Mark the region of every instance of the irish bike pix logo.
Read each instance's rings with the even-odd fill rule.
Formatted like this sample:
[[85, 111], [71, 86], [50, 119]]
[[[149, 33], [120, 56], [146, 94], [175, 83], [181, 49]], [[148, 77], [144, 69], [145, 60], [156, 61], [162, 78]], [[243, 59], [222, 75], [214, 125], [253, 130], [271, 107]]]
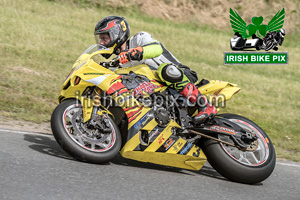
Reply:
[[230, 8], [229, 16], [232, 29], [233, 29], [234, 35], [230, 40], [230, 48], [235, 52], [224, 52], [224, 64], [288, 64], [288, 52], [277, 52], [279, 47], [283, 45], [285, 34], [286, 36], [286, 31], [283, 27], [285, 15], [285, 11], [284, 8], [278, 11], [276, 15], [266, 24], [263, 23], [264, 19], [262, 16], [256, 17], [252, 17], [252, 23], [247, 25], [240, 15], [234, 10]]

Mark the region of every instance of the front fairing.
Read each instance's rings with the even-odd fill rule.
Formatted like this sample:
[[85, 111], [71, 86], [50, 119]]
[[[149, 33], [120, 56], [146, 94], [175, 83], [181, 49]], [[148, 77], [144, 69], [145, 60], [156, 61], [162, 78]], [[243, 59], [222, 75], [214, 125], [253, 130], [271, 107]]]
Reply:
[[[92, 45], [83, 52], [75, 62], [70, 73], [67, 77], [65, 81], [66, 82], [70, 77], [76, 71], [80, 68], [88, 63], [92, 59], [93, 62], [98, 63], [108, 61], [101, 55], [104, 54], [112, 54], [113, 52], [113, 48], [107, 48], [104, 46], [97, 44], [93, 44], [95, 45]], [[106, 69], [105, 67], [104, 69]]]
[[94, 44], [84, 51], [76, 61], [73, 66], [71, 71], [65, 80], [63, 84], [61, 89], [61, 93], [59, 97], [59, 103], [65, 98], [76, 98], [76, 94], [81, 94], [86, 87], [90, 86], [94, 86], [95, 84], [85, 81], [107, 74], [113, 74], [114, 72], [100, 65], [98, 63], [108, 61], [101, 54], [113, 54], [113, 48], [107, 48], [103, 46], [98, 44]]

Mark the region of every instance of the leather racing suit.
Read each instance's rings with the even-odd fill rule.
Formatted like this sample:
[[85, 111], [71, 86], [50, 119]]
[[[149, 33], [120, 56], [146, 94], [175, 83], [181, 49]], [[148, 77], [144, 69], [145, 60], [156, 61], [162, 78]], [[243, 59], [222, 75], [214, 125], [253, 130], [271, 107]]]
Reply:
[[193, 119], [197, 123], [201, 123], [205, 121], [208, 117], [217, 113], [215, 107], [210, 104], [206, 98], [199, 91], [194, 84], [198, 80], [196, 72], [192, 71], [186, 66], [182, 65], [174, 55], [164, 47], [161, 43], [154, 39], [152, 37], [149, 33], [145, 32], [139, 32], [129, 39], [126, 44], [126, 49], [128, 50], [137, 48], [142, 49], [142, 58], [138, 60], [133, 60], [120, 66], [124, 67], [133, 66], [141, 64], [145, 64], [149, 66], [153, 70], [157, 70], [159, 76], [161, 80], [165, 82], [168, 86], [178, 91], [182, 95], [186, 98], [192, 103], [197, 103], [199, 110], [199, 114]]

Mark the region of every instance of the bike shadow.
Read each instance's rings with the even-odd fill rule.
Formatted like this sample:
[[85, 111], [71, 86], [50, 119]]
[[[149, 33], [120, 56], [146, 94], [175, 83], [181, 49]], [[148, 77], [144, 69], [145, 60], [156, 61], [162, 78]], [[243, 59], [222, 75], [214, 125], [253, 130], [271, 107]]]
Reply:
[[[206, 164], [198, 171], [188, 170], [174, 167], [166, 166], [150, 163], [146, 163], [125, 158], [119, 154], [109, 163], [104, 165], [108, 165], [112, 164], [125, 166], [135, 168], [142, 168], [146, 169], [164, 171], [172, 173], [177, 173], [185, 175], [194, 176], [198, 176], [200, 175], [209, 177], [214, 179], [218, 179], [224, 181], [230, 181], [221, 175], [210, 166], [211, 165]], [[44, 154], [72, 161], [79, 162], [64, 151], [57, 143], [52, 135], [44, 134], [24, 134], [24, 140], [32, 144], [28, 145], [28, 147], [33, 150]]]
[[25, 134], [24, 136], [24, 140], [31, 143], [28, 147], [33, 150], [38, 152], [52, 156], [69, 160], [76, 160], [73, 158], [64, 151], [58, 144], [55, 140], [53, 136], [51, 135], [40, 133], [42, 134]]
[[221, 175], [215, 170], [210, 166], [206, 164], [198, 171], [184, 169], [168, 166], [161, 165], [157, 164], [149, 163], [142, 162], [129, 159], [123, 157], [120, 154], [110, 162], [117, 165], [121, 165], [129, 167], [140, 168], [155, 170], [170, 172], [193, 176], [203, 175], [208, 177], [225, 181], [230, 181]]
[[[116, 158], [111, 161], [111, 163], [118, 165], [120, 165], [137, 168], [141, 168], [155, 170], [177, 173], [190, 176], [205, 176], [210, 178], [228, 182], [232, 183], [232, 181], [226, 178], [220, 174], [213, 168], [212, 168], [208, 162], [198, 171], [183, 169], [174, 167], [166, 166], [150, 163], [146, 163], [138, 161], [127, 159], [123, 157], [119, 154]], [[264, 184], [262, 183], [257, 183], [255, 184], [250, 185], [252, 186], [261, 186]], [[243, 183], [239, 183], [237, 184], [241, 184]]]

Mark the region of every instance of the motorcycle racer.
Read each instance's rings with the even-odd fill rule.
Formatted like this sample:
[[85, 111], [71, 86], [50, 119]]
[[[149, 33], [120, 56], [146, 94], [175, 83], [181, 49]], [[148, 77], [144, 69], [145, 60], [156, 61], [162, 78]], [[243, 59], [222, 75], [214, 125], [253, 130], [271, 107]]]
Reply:
[[285, 35], [286, 33], [285, 29], [281, 28], [279, 32], [274, 31], [270, 32], [269, 31], [263, 39], [263, 43], [264, 43], [266, 50], [271, 50], [266, 47], [267, 46], [267, 42], [270, 41], [271, 46], [270, 46], [268, 47], [274, 49], [276, 52], [278, 49], [278, 45], [280, 45], [281, 46], [284, 40]]
[[158, 41], [152, 38], [150, 34], [146, 32], [140, 32], [129, 38], [130, 34], [130, 28], [128, 23], [124, 17], [116, 16], [109, 16], [102, 19], [96, 24], [94, 33], [96, 41], [96, 43], [108, 47], [113, 47], [115, 54], [119, 55], [119, 61], [122, 67], [135, 66], [135, 65], [144, 64], [148, 65], [152, 70], [157, 70], [160, 79], [166, 83], [169, 87], [173, 88], [192, 103], [197, 103], [199, 113], [194, 118], [194, 122], [197, 124], [204, 123], [207, 119], [212, 117], [218, 113], [214, 106], [210, 104], [204, 95], [202, 95], [194, 84], [198, 80], [196, 72], [192, 71], [189, 67], [185, 66], [178, 61], [173, 54], [169, 51]]

